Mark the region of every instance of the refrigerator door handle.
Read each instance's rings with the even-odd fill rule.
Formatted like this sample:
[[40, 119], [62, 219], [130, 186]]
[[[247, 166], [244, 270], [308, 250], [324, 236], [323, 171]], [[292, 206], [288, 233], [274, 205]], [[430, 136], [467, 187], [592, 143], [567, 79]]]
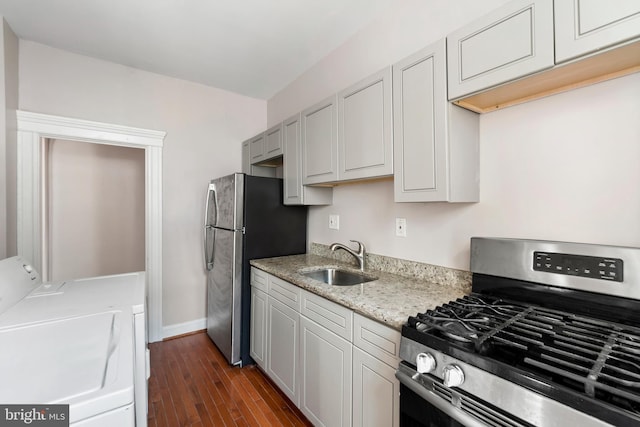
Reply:
[[[205, 203], [204, 233], [203, 243], [204, 241], [204, 249], [205, 267], [208, 272], [213, 268], [213, 250], [215, 239], [215, 231], [214, 227], [217, 219], [217, 195], [215, 189], [215, 184], [210, 183], [208, 187]], [[213, 224], [209, 223], [209, 217], [210, 215], [209, 210], [210, 208], [214, 209], [213, 214]], [[209, 244], [209, 230], [213, 230], [213, 234], [211, 244]], [[213, 199], [213, 206], [210, 206], [209, 201]], [[209, 247], [211, 247], [211, 253], [209, 256]]]
[[[214, 257], [215, 247], [215, 242], [216, 228], [210, 225], [205, 225], [205, 259], [206, 267], [207, 271], [212, 271], [214, 263], [213, 264]], [[207, 244], [208, 242], [207, 238], [209, 229], [212, 231], [211, 244], [209, 245]], [[211, 249], [211, 255], [208, 254], [208, 247], [212, 248]]]

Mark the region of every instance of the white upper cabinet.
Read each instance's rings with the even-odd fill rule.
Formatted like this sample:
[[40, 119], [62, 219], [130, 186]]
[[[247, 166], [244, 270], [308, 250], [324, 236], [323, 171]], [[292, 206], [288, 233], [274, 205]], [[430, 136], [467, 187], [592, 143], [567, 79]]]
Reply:
[[555, 20], [555, 35], [556, 41], [555, 50], [556, 62], [558, 63], [603, 49], [639, 36], [640, 32], [640, 0], [618, 0], [614, 1], [590, 0], [558, 0], [554, 2]]
[[283, 155], [283, 144], [282, 123], [274, 126], [267, 130], [264, 134], [264, 160], [272, 159], [272, 158]]
[[264, 157], [265, 149], [265, 142], [264, 133], [260, 133], [260, 134], [250, 139], [249, 142], [250, 156], [251, 164], [254, 164], [264, 160], [265, 156]]
[[282, 136], [283, 142], [283, 174], [284, 186], [283, 203], [286, 205], [326, 205], [332, 203], [333, 188], [317, 187], [304, 186], [302, 183], [302, 177], [301, 116], [299, 113], [283, 122]]
[[[488, 88], [552, 67], [554, 63], [553, 0], [514, 0], [447, 36], [448, 60], [448, 99], [455, 99]], [[569, 3], [570, 0], [560, 0]]]
[[394, 197], [396, 202], [428, 202], [437, 201], [460, 202], [475, 202], [479, 200], [478, 153], [479, 115], [448, 103], [446, 93], [446, 41], [442, 39], [393, 66], [394, 118], [394, 146], [395, 154]]
[[391, 175], [393, 171], [392, 96], [391, 67], [389, 67], [340, 92], [338, 96], [338, 160], [339, 168], [338, 176], [340, 180], [348, 180], [368, 178]]
[[303, 185], [338, 181], [338, 171], [337, 158], [338, 154], [337, 139], [337, 119], [336, 96], [334, 95], [301, 112], [301, 126]]
[[249, 140], [242, 142], [242, 172], [246, 174], [251, 174], [251, 167], [250, 146], [250, 142]]
[[282, 123], [272, 127], [266, 131], [259, 134], [249, 140], [250, 163], [253, 165], [258, 164], [282, 155], [283, 151], [282, 146]]
[[276, 177], [276, 169], [272, 167], [268, 167], [255, 165], [252, 164], [251, 151], [251, 142], [256, 140], [257, 144], [254, 148], [254, 152], [259, 149], [260, 141], [260, 137], [254, 137], [254, 138], [247, 140], [242, 143], [242, 172], [246, 174], [255, 176], [272, 177]]

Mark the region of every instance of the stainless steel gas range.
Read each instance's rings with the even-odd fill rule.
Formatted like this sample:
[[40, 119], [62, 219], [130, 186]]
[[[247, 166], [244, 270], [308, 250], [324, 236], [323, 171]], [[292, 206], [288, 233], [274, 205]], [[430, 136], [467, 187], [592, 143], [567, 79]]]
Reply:
[[409, 318], [402, 331], [400, 354], [402, 361], [396, 374], [401, 384], [400, 402], [401, 426], [562, 426], [640, 426], [640, 248], [632, 248], [530, 240], [471, 238], [472, 294]]

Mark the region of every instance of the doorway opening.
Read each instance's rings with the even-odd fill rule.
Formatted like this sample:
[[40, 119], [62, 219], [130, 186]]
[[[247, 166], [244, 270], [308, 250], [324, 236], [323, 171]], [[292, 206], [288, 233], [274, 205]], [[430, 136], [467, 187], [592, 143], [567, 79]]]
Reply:
[[44, 280], [55, 281], [133, 272], [145, 270], [145, 172], [144, 153], [143, 149], [100, 144], [89, 144], [82, 142], [59, 139], [45, 139], [43, 168], [44, 186], [44, 248], [42, 273]]
[[44, 210], [46, 203], [46, 181], [42, 165], [46, 161], [44, 140], [58, 139], [95, 144], [143, 149], [144, 153], [145, 245], [145, 274], [147, 287], [148, 329], [150, 342], [162, 341], [162, 158], [162, 148], [166, 132], [157, 131], [22, 111], [17, 111], [18, 146], [17, 189], [17, 238], [18, 254], [28, 260], [41, 272], [46, 266], [46, 227], [47, 216]]

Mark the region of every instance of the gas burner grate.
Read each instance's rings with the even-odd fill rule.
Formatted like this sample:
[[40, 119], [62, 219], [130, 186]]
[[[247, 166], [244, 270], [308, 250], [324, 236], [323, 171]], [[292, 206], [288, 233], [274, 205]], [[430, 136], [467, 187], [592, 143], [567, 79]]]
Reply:
[[408, 326], [428, 335], [435, 335], [452, 339], [467, 346], [467, 350], [481, 354], [538, 375], [554, 383], [566, 386], [592, 397], [612, 402], [618, 406], [640, 414], [640, 328], [596, 319], [547, 308], [505, 300], [489, 296], [472, 294], [408, 319]]

